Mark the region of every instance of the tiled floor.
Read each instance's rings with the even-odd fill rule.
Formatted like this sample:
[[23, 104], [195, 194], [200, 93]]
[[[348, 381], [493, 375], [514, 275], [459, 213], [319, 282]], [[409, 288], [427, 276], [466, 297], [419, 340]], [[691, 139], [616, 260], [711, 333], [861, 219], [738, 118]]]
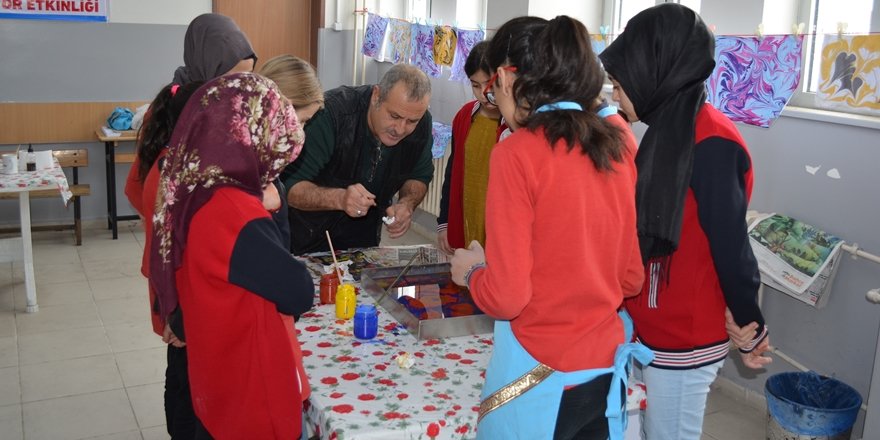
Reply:
[[[145, 282], [139, 271], [143, 240], [142, 231], [136, 221], [122, 226], [116, 241], [110, 239], [110, 232], [97, 226], [85, 229], [82, 247], [74, 247], [72, 232], [39, 232], [34, 234], [34, 259], [40, 311], [34, 314], [24, 313], [25, 298], [22, 263], [0, 263], [0, 440], [75, 439], [91, 438], [110, 439], [166, 439], [162, 404], [165, 352], [162, 341], [150, 330]], [[712, 391], [702, 440], [738, 440], [763, 438], [765, 419], [761, 412], [717, 391]], [[399, 240], [385, 240], [384, 244], [415, 244], [429, 241], [412, 231]]]

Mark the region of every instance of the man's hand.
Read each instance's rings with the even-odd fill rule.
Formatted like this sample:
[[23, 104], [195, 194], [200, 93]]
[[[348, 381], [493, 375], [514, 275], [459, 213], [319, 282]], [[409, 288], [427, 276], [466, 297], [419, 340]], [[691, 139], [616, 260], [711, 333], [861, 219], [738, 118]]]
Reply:
[[376, 205], [375, 196], [367, 190], [363, 185], [358, 183], [348, 186], [343, 194], [342, 207], [346, 214], [353, 218], [359, 218], [365, 216], [371, 207]]
[[389, 217], [394, 218], [394, 222], [385, 225], [389, 233], [389, 238], [398, 238], [404, 235], [410, 227], [412, 218], [412, 209], [409, 204], [400, 202], [390, 206], [386, 210], [386, 216]]

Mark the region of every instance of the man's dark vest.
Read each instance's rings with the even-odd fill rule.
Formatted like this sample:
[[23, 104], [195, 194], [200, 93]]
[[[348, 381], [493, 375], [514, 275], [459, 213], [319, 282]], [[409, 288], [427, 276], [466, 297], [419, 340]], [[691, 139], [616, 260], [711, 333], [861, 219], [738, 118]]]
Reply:
[[[430, 113], [426, 111], [425, 115], [418, 124], [415, 131], [391, 148], [391, 154], [382, 160], [390, 161], [383, 175], [373, 177], [383, 185], [376, 196], [377, 206], [371, 208], [364, 217], [351, 218], [343, 211], [305, 211], [290, 207], [291, 249], [295, 255], [329, 250], [324, 230], [330, 232], [335, 250], [378, 246], [381, 235], [382, 218], [392, 199], [416, 165], [425, 148], [430, 148], [429, 141], [432, 135]], [[344, 188], [356, 183], [363, 183], [361, 166], [362, 140], [374, 138], [367, 123], [367, 112], [371, 104], [372, 86], [367, 85], [356, 87], [342, 86], [325, 93], [325, 109], [331, 117], [335, 134], [335, 145], [330, 161], [311, 182], [322, 187]]]

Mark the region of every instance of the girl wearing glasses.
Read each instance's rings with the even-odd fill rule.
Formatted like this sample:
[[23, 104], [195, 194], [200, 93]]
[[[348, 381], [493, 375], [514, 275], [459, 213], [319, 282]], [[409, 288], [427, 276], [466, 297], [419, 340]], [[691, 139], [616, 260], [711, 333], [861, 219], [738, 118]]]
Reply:
[[465, 63], [464, 69], [470, 80], [475, 100], [465, 104], [456, 115], [453, 122], [452, 150], [446, 168], [438, 220], [438, 246], [449, 255], [457, 248], [462, 248], [473, 239], [485, 245], [485, 201], [489, 167], [489, 155], [500, 134], [507, 126], [500, 121], [501, 115], [496, 105], [488, 100], [483, 93], [490, 79], [490, 71], [485, 62], [484, 55], [489, 44], [486, 40], [474, 46]]
[[605, 76], [590, 45], [588, 31], [580, 22], [564, 15], [549, 21], [533, 17], [520, 17], [503, 24], [491, 41], [486, 60], [494, 73], [486, 92], [515, 131], [492, 150], [486, 204], [486, 250], [473, 241], [468, 249], [456, 250], [452, 263], [453, 281], [468, 286], [478, 306], [496, 319], [493, 356], [486, 372], [477, 433], [480, 438], [623, 438], [622, 408], [627, 376], [625, 365], [631, 355], [650, 360], [650, 352], [638, 345], [627, 343], [625, 320], [617, 313], [625, 296], [637, 295], [644, 280], [635, 225], [636, 140], [620, 116], [599, 114], [599, 96]]

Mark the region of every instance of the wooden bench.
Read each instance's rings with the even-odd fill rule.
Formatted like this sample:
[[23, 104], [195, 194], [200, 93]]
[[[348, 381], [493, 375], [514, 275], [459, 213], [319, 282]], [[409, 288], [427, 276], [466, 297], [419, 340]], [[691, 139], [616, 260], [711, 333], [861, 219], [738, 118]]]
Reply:
[[[69, 188], [72, 194], [72, 200], [74, 208], [74, 224], [38, 225], [32, 226], [32, 230], [64, 230], [73, 229], [75, 233], [75, 244], [78, 246], [82, 244], [82, 229], [80, 197], [90, 195], [90, 184], [80, 184], [78, 174], [79, 168], [88, 166], [88, 149], [69, 149], [67, 150], [54, 150], [53, 154], [62, 168], [70, 168], [72, 172], [72, 179], [69, 183]], [[54, 189], [30, 191], [30, 198], [59, 198], [59, 190]], [[0, 200], [19, 198], [17, 193], [0, 193]], [[20, 228], [2, 228], [0, 232], [11, 232], [20, 231]]]

